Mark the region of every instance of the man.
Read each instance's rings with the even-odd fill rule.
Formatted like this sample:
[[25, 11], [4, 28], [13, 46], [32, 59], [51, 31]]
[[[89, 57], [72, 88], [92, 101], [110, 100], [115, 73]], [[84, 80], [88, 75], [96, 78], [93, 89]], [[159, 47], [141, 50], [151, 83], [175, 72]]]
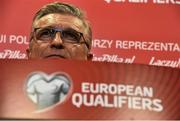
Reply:
[[57, 2], [53, 3], [51, 3], [46, 5], [39, 10], [34, 17], [32, 25], [32, 29], [30, 37], [30, 44], [28, 49], [27, 50], [27, 54], [29, 59], [38, 58], [60, 58], [69, 59], [86, 60], [90, 60], [92, 59], [92, 55], [90, 52], [92, 39], [92, 35], [91, 28], [82, 11], [78, 8], [73, 5]]

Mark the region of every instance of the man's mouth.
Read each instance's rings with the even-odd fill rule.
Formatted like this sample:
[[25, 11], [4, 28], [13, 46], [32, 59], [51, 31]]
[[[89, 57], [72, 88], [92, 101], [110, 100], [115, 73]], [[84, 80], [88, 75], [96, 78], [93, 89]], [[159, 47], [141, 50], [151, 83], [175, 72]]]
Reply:
[[46, 58], [61, 58], [65, 59], [65, 57], [60, 55], [52, 54], [54, 55], [50, 55], [44, 57]]

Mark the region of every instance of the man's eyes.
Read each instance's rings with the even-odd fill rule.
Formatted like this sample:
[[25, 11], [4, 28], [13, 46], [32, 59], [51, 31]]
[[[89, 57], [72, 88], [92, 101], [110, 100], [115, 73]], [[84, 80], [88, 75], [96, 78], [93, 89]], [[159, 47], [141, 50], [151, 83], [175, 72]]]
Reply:
[[69, 42], [78, 43], [80, 41], [81, 37], [81, 33], [80, 33], [76, 31], [71, 29], [60, 30], [45, 28], [47, 29], [42, 29], [37, 31], [36, 36], [37, 39], [40, 40], [50, 40], [54, 39], [56, 33], [59, 32], [61, 33], [60, 37], [65, 41], [63, 42]]
[[49, 35], [47, 36], [51, 35], [52, 32], [49, 30], [43, 30], [39, 32], [39, 35], [42, 36], [46, 36]]
[[42, 40], [49, 39], [52, 35], [52, 31], [49, 29], [45, 29], [37, 31], [37, 33], [36, 37], [38, 40]]
[[64, 38], [68, 40], [78, 41], [80, 39], [80, 35], [76, 32], [70, 31], [64, 31], [62, 32], [63, 38]]

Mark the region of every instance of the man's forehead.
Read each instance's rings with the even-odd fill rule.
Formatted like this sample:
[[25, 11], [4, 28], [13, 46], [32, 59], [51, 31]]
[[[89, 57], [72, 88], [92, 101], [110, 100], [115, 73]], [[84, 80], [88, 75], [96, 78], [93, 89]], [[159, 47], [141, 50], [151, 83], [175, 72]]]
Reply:
[[54, 14], [49, 14], [44, 16], [41, 18], [37, 20], [35, 20], [34, 24], [33, 22], [33, 27], [36, 28], [50, 26], [55, 26], [63, 28], [69, 27], [73, 28], [77, 30], [83, 31], [83, 27], [84, 28], [82, 20], [80, 20], [80, 19], [76, 17], [71, 15], [66, 15], [65, 13], [65, 15], [57, 13], [52, 13]]

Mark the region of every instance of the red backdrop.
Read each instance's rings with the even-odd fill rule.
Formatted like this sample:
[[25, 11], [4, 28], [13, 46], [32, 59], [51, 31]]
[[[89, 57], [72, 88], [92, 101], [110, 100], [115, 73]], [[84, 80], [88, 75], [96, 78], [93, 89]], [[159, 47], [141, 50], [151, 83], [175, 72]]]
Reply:
[[[180, 30], [180, 0], [160, 0], [162, 1], [156, 0], [152, 1], [144, 0], [77, 0], [59, 0], [59, 1], [71, 3], [76, 5], [86, 11], [87, 16], [91, 23], [93, 31], [93, 45], [92, 52], [94, 55], [93, 61], [98, 61], [119, 62], [128, 63], [139, 63], [153, 65], [170, 66], [180, 68], [180, 35], [179, 37]], [[0, 14], [1, 18], [0, 29], [0, 58], [21, 59], [26, 58], [25, 51], [28, 45], [29, 35], [33, 16], [37, 10], [45, 4], [51, 2], [56, 1], [54, 0], [1, 0], [0, 9], [1, 10]]]

